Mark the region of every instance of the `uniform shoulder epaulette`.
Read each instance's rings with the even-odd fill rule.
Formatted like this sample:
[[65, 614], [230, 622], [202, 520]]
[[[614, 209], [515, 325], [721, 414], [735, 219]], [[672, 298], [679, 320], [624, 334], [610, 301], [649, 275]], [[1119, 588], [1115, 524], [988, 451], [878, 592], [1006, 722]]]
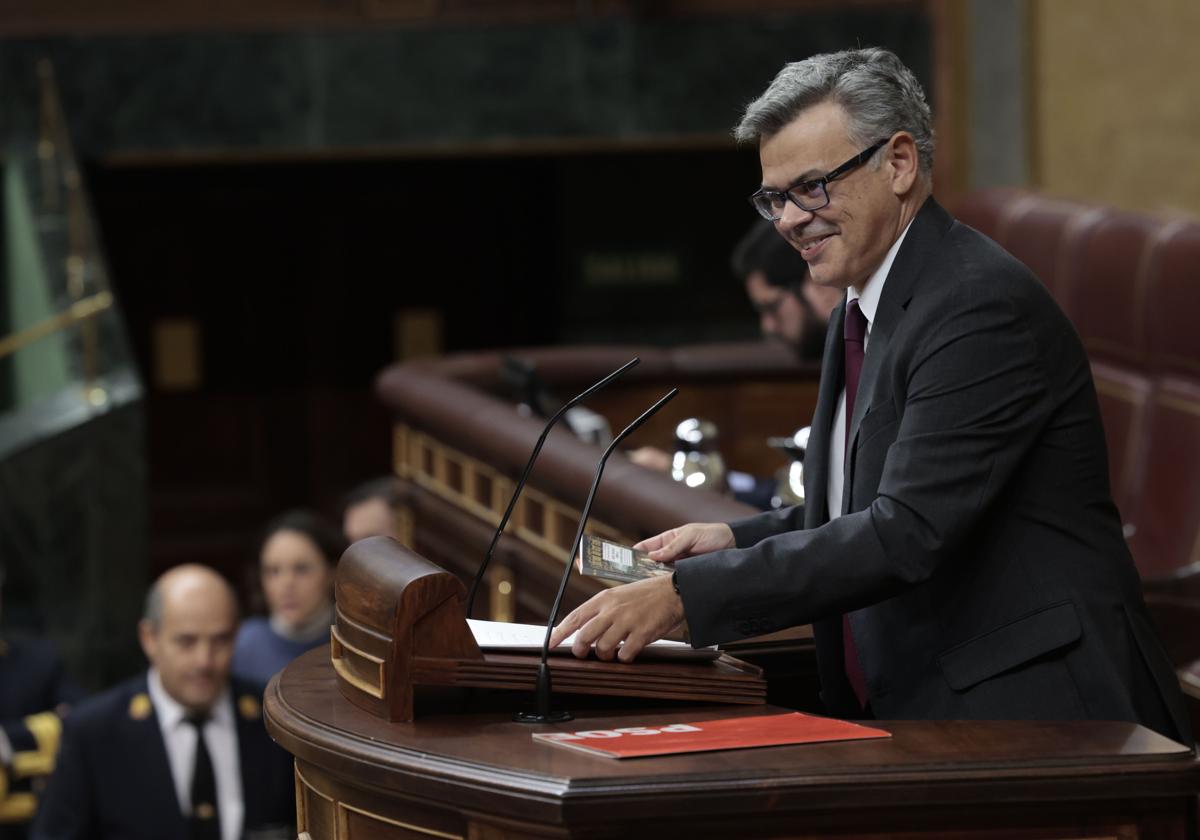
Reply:
[[250, 694], [244, 694], [239, 696], [237, 704], [240, 715], [247, 720], [255, 720], [261, 718], [261, 704], [257, 698]]
[[150, 715], [152, 711], [152, 703], [148, 694], [144, 692], [140, 692], [131, 698], [128, 711], [131, 718], [138, 721], [147, 719]]

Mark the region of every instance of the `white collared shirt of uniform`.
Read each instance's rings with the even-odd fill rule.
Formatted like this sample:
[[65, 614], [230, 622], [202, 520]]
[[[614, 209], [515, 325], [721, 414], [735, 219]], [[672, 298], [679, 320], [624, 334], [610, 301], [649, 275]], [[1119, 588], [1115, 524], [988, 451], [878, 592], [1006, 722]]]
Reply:
[[[237, 840], [241, 835], [244, 811], [236, 722], [231, 691], [227, 685], [212, 707], [209, 719], [204, 726], [204, 735], [214, 771], [222, 840]], [[163, 739], [180, 808], [185, 817], [191, 814], [191, 786], [196, 750], [196, 729], [185, 720], [187, 710], [167, 694], [157, 669], [151, 668], [148, 674], [148, 689]]]
[[[830, 433], [827, 501], [829, 520], [834, 520], [842, 514], [842, 505], [846, 443], [846, 424], [851, 421], [846, 415], [846, 394], [843, 386], [838, 402]], [[860, 309], [867, 321], [864, 343], [864, 353], [869, 346], [871, 332], [884, 285], [899, 250], [912, 224], [911, 220], [886, 254], [882, 262], [861, 289], [852, 286], [847, 289], [847, 308], [851, 300], [858, 299]], [[862, 395], [856, 395], [856, 402]]]

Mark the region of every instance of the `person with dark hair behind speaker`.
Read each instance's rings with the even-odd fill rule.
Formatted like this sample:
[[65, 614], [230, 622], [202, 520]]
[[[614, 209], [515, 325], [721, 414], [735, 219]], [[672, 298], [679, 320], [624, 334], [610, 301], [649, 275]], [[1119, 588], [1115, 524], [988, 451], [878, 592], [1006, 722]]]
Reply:
[[395, 476], [384, 476], [360, 484], [347, 493], [343, 501], [343, 530], [347, 540], [352, 543], [371, 536], [385, 536], [398, 539], [397, 516], [400, 500], [399, 482]]
[[[818, 362], [822, 356], [830, 314], [839, 303], [843, 292], [814, 284], [811, 280], [806, 262], [777, 232], [770, 222], [759, 220], [746, 231], [733, 250], [729, 264], [734, 277], [744, 284], [745, 291], [758, 317], [761, 336], [788, 348], [799, 362]], [[759, 508], [770, 509], [777, 482], [775, 478], [758, 478], [739, 473], [729, 479], [736, 498]], [[672, 454], [656, 446], [643, 446], [629, 452], [628, 456], [635, 464], [660, 472], [671, 471]]]
[[818, 285], [811, 281], [806, 261], [778, 233], [770, 222], [759, 220], [745, 234], [734, 249], [731, 259], [731, 268], [734, 276], [743, 282], [748, 297], [759, 318], [760, 330], [764, 338], [782, 343], [794, 352], [800, 361], [819, 361], [822, 356], [830, 314], [841, 302], [841, 291]]
[[268, 615], [248, 618], [240, 626], [233, 652], [232, 671], [237, 676], [263, 684], [299, 655], [315, 647], [328, 644], [333, 616], [332, 590], [335, 567], [348, 543], [336, 527], [314, 512], [294, 509], [274, 519], [265, 529], [258, 554], [258, 576]]

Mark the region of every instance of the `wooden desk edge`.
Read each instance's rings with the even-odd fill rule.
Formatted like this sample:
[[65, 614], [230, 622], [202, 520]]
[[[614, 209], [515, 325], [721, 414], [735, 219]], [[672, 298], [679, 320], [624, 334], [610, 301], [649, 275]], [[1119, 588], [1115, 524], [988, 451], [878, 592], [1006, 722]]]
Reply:
[[817, 777], [794, 774], [765, 778], [748, 773], [665, 773], [653, 779], [573, 778], [511, 769], [454, 758], [361, 736], [307, 716], [288, 703], [280, 689], [280, 676], [274, 677], [265, 694], [264, 715], [270, 735], [297, 758], [338, 775], [357, 778], [383, 791], [448, 807], [462, 807], [466, 793], [473, 807], [552, 824], [565, 824], [567, 810], [574, 819], [601, 819], [616, 806], [629, 819], [645, 813], [660, 817], [676, 812], [682, 816], [734, 814], [772, 802], [792, 811], [822, 811], [842, 807], [861, 808], [1110, 799], [1115, 780], [1120, 782], [1121, 798], [1194, 796], [1200, 789], [1200, 760], [1185, 750], [1094, 766], [1081, 759], [1001, 768], [986, 763], [925, 765], [904, 772], [879, 768]]

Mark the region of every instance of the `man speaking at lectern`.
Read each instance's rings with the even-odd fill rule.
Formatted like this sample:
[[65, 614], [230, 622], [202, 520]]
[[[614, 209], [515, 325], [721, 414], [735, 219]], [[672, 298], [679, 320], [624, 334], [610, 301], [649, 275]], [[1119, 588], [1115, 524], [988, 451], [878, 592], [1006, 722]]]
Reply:
[[748, 107], [735, 136], [759, 146], [763, 185], [751, 202], [806, 259], [814, 282], [847, 290], [831, 322], [806, 464], [806, 508], [768, 513], [732, 523], [689, 523], [641, 543], [659, 561], [678, 561], [675, 575], [628, 584], [599, 594], [564, 619], [551, 644], [579, 628], [574, 653], [626, 660], [686, 618], [695, 646], [725, 642], [812, 622], [825, 705], [835, 716], [892, 719], [1112, 719], [1138, 722], [1187, 744], [1191, 737], [1176, 677], [1152, 630], [1108, 485], [1105, 442], [1087, 357], [1070, 323], [1030, 271], [994, 243], [954, 220], [932, 197], [933, 145], [930, 113], [919, 83], [894, 54], [878, 48], [814, 56], [785, 66], [762, 96]]

